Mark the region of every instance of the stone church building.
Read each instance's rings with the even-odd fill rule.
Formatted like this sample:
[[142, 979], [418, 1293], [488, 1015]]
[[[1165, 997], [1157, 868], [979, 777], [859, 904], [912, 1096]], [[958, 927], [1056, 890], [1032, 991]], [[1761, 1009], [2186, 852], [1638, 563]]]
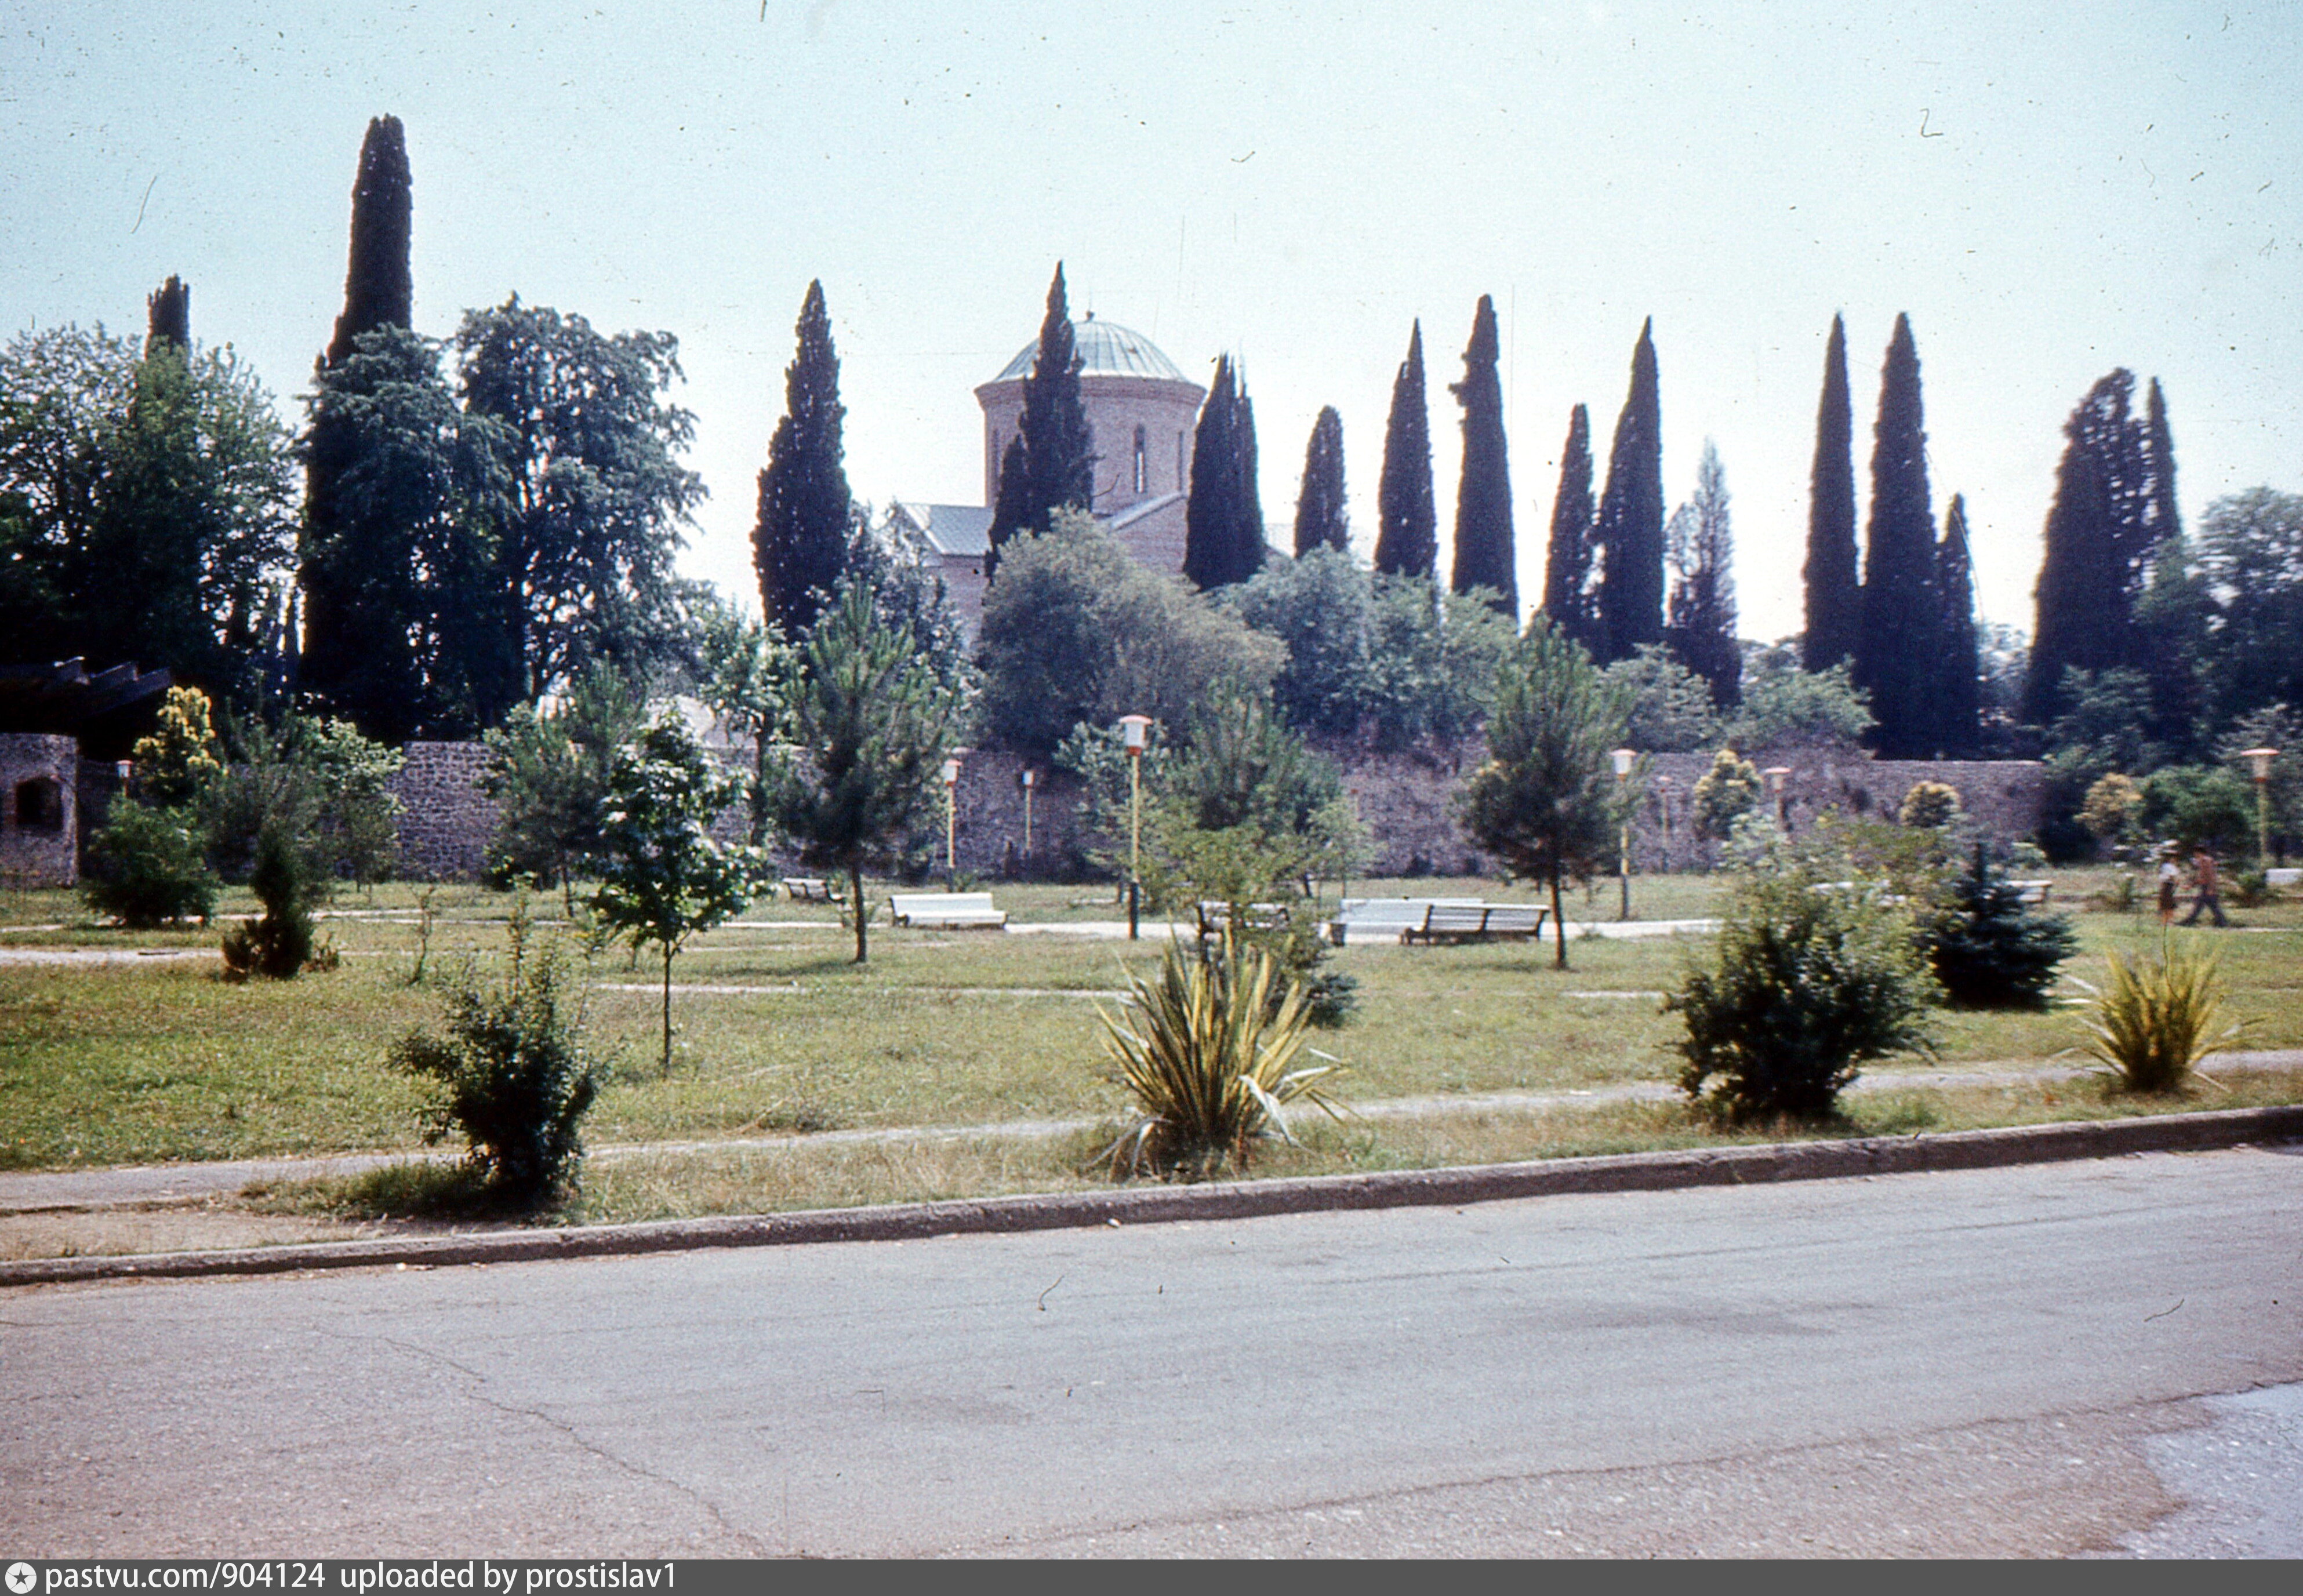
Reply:
[[[1091, 512], [1139, 559], [1160, 571], [1181, 571], [1193, 435], [1206, 389], [1185, 376], [1151, 341], [1131, 329], [1096, 318], [1092, 311], [1073, 324], [1080, 364], [1080, 392], [1096, 458]], [[971, 637], [981, 612], [985, 583], [983, 569], [1002, 454], [1017, 432], [1025, 384], [1037, 356], [1036, 338], [974, 393], [983, 413], [984, 500], [981, 506], [895, 502], [890, 508], [932, 552], [956, 611]]]

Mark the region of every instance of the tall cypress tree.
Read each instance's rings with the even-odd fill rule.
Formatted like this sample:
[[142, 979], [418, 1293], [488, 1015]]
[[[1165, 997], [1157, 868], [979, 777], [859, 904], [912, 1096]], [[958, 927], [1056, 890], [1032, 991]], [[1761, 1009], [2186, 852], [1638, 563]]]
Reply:
[[350, 252], [343, 310], [337, 320], [325, 359], [329, 367], [340, 364], [350, 351], [358, 335], [383, 326], [412, 326], [412, 271], [410, 261], [412, 208], [409, 170], [402, 125], [395, 115], [371, 119], [363, 142], [353, 193]]
[[1395, 379], [1379, 489], [1379, 534], [1374, 565], [1380, 575], [1435, 577], [1437, 534], [1424, 369], [1419, 320], [1413, 326], [1410, 347]]
[[[307, 488], [299, 578], [304, 595], [305, 643], [299, 674], [303, 688], [325, 703], [340, 705], [374, 731], [388, 727], [395, 686], [374, 667], [380, 652], [396, 654], [409, 621], [377, 602], [377, 592], [403, 585], [401, 572], [377, 570], [379, 552], [351, 535], [364, 496], [354, 484], [375, 461], [363, 460], [364, 445], [353, 422], [356, 407], [316, 404], [305, 443]], [[356, 352], [359, 337], [387, 328], [410, 329], [412, 318], [411, 189], [403, 129], [396, 115], [371, 119], [363, 140], [353, 191], [344, 305], [319, 367], [319, 376], [342, 370]], [[374, 368], [380, 380], [407, 352], [398, 350]], [[403, 702], [397, 714], [419, 713]]]
[[1941, 646], [1939, 604], [1935, 590], [1935, 535], [1927, 472], [1919, 364], [1908, 317], [1899, 314], [1885, 360], [1873, 455], [1862, 626], [1853, 655], [1855, 681], [1870, 693], [1875, 717], [1874, 747], [1885, 758], [1924, 758], [1934, 753], [1933, 699]]
[[1862, 601], [1859, 566], [1857, 495], [1852, 461], [1852, 404], [1847, 371], [1843, 318], [1835, 313], [1827, 344], [1811, 472], [1810, 523], [1804, 573], [1806, 628], [1802, 639], [1802, 664], [1817, 672], [1852, 657], [1861, 624]]
[[1341, 416], [1331, 405], [1320, 410], [1309, 441], [1295, 523], [1295, 553], [1299, 557], [1322, 545], [1348, 555], [1349, 537], [1345, 482]]
[[1217, 373], [1196, 427], [1187, 504], [1184, 575], [1202, 591], [1248, 580], [1262, 565], [1263, 532], [1255, 485], [1256, 452], [1251, 406], [1228, 354], [1219, 359]]
[[1948, 506], [1943, 536], [1936, 549], [1936, 589], [1940, 607], [1940, 675], [1934, 697], [1936, 752], [1948, 758], [1970, 758], [1977, 753], [1980, 739], [1979, 640], [1976, 617], [1970, 541], [1963, 495], [1954, 494]]
[[1674, 514], [1667, 528], [1668, 553], [1677, 576], [1670, 597], [1666, 636], [1673, 653], [1689, 671], [1706, 680], [1715, 704], [1725, 708], [1741, 704], [1742, 662], [1733, 571], [1733, 533], [1723, 467], [1714, 442], [1707, 438], [1700, 459], [1695, 494]]
[[190, 348], [190, 290], [179, 276], [173, 274], [148, 300], [148, 356], [163, 342], [188, 353]]
[[1563, 634], [1596, 654], [1599, 643], [1596, 595], [1591, 580], [1594, 510], [1588, 408], [1581, 402], [1573, 408], [1549, 529], [1542, 610]]
[[852, 501], [844, 470], [843, 410], [838, 390], [839, 365], [820, 280], [810, 283], [796, 327], [797, 353], [787, 372], [787, 408], [771, 439], [768, 465], [759, 475], [754, 556], [764, 614], [795, 641], [807, 635], [845, 573]]
[[1664, 505], [1661, 478], [1659, 386], [1650, 317], [1635, 345], [1628, 394], [1614, 436], [1608, 474], [1596, 522], [1595, 540], [1604, 551], [1603, 575], [1599, 595], [1602, 664], [1633, 657], [1641, 646], [1664, 641]]
[[1474, 325], [1464, 355], [1464, 378], [1450, 387], [1462, 407], [1463, 450], [1456, 514], [1452, 591], [1461, 594], [1479, 586], [1493, 589], [1499, 596], [1494, 607], [1516, 621], [1517, 600], [1515, 545], [1500, 380], [1498, 376], [1499, 338], [1491, 296], [1481, 295], [1476, 308]]
[[1013, 497], [1014, 519], [1004, 517], [1000, 507], [1011, 502], [1005, 479], [1009, 457], [1003, 456], [1001, 486], [995, 501], [986, 565], [987, 581], [995, 575], [1000, 547], [1019, 530], [1045, 531], [1053, 510], [1067, 506], [1092, 509], [1094, 454], [1092, 436], [1080, 395], [1080, 359], [1067, 307], [1067, 295], [1062, 265], [1059, 261], [1050, 284], [1033, 368], [1025, 382], [1017, 439], [1022, 444], [1023, 486]]
[[2023, 705], [2025, 720], [2045, 726], [2064, 708], [2061, 681], [2066, 669], [2098, 670], [2141, 663], [2131, 624], [2133, 604], [2146, 578], [2156, 534], [2147, 524], [2155, 502], [2147, 428], [2131, 417], [2132, 373], [2119, 367], [2096, 383], [2065, 423], [2066, 445], [2045, 529], [2043, 563], [2035, 590], [2036, 621]]

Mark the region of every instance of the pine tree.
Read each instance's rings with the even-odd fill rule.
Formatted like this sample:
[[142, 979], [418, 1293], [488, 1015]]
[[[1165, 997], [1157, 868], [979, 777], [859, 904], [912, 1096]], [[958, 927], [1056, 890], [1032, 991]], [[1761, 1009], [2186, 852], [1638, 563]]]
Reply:
[[1852, 406], [1847, 372], [1843, 318], [1835, 314], [1826, 350], [1811, 475], [1810, 523], [1804, 574], [1806, 618], [1801, 661], [1807, 671], [1820, 671], [1852, 657], [1861, 624], [1862, 599], [1859, 570], [1857, 500], [1852, 458]]
[[190, 288], [173, 274], [161, 287], [148, 298], [148, 355], [164, 342], [189, 354], [190, 347]]
[[343, 311], [338, 317], [325, 359], [329, 366], [338, 365], [350, 354], [359, 335], [384, 326], [412, 326], [411, 215], [410, 175], [402, 126], [396, 115], [371, 119], [363, 142], [352, 199], [350, 251]]
[[1410, 347], [1395, 379], [1379, 489], [1379, 533], [1374, 566], [1379, 574], [1434, 578], [1437, 551], [1436, 519], [1423, 359], [1419, 319], [1412, 330]]
[[1463, 453], [1457, 506], [1452, 590], [1460, 594], [1481, 586], [1497, 593], [1497, 610], [1517, 619], [1516, 558], [1501, 387], [1497, 371], [1499, 337], [1491, 296], [1482, 295], [1476, 308], [1474, 325], [1464, 356], [1464, 377], [1450, 388], [1463, 407]]
[[1607, 479], [1596, 521], [1595, 541], [1604, 551], [1599, 604], [1602, 664], [1635, 656], [1640, 646], [1664, 641], [1664, 506], [1661, 477], [1659, 388], [1650, 317], [1643, 325], [1633, 356], [1629, 390], [1613, 441]]
[[1034, 362], [1025, 384], [1017, 439], [1022, 445], [1023, 486], [1012, 499], [1015, 519], [1003, 519], [1000, 506], [1011, 501], [1005, 481], [1009, 457], [1003, 455], [1002, 479], [989, 534], [986, 578], [994, 577], [1000, 547], [1019, 530], [1045, 531], [1053, 510], [1067, 506], [1092, 510], [1094, 444], [1080, 395], [1080, 359], [1069, 315], [1062, 264], [1059, 262], [1050, 288]]
[[797, 353], [787, 372], [787, 409], [771, 440], [768, 467], [759, 474], [754, 558], [765, 615], [794, 641], [807, 635], [845, 570], [852, 503], [843, 462], [842, 424], [845, 411], [838, 393], [839, 365], [820, 280], [808, 288], [796, 328]]
[[1573, 408], [1550, 526], [1542, 609], [1562, 633], [1596, 654], [1599, 643], [1596, 592], [1592, 583], [1594, 507], [1588, 408], [1580, 402]]
[[1345, 483], [1342, 426], [1339, 413], [1331, 406], [1320, 410], [1308, 443], [1295, 526], [1295, 553], [1299, 557], [1319, 547], [1326, 546], [1344, 554], [1349, 554], [1349, 536]]
[[1681, 663], [1708, 684], [1714, 704], [1724, 709], [1741, 704], [1742, 662], [1733, 574], [1733, 536], [1724, 472], [1715, 443], [1707, 438], [1699, 467], [1697, 489], [1691, 499], [1674, 514], [1667, 528], [1668, 555], [1676, 575], [1669, 603], [1668, 643]]
[[1940, 607], [1940, 674], [1934, 697], [1936, 751], [1945, 758], [1973, 758], [1980, 739], [1979, 642], [1973, 589], [1970, 548], [1963, 495], [1954, 494], [1948, 506], [1943, 536], [1936, 550], [1936, 589]]
[[1855, 682], [1870, 693], [1875, 717], [1874, 747], [1885, 758], [1925, 758], [1934, 752], [1932, 701], [1940, 652], [1939, 606], [1934, 589], [1935, 536], [1927, 473], [1919, 364], [1907, 315], [1899, 315], [1884, 363], [1872, 466], [1872, 497], [1868, 528], [1863, 620], [1853, 658]]
[[1256, 453], [1252, 408], [1229, 355], [1219, 357], [1217, 373], [1195, 429], [1186, 519], [1184, 575], [1202, 591], [1248, 580], [1263, 564], [1263, 529], [1255, 482]]

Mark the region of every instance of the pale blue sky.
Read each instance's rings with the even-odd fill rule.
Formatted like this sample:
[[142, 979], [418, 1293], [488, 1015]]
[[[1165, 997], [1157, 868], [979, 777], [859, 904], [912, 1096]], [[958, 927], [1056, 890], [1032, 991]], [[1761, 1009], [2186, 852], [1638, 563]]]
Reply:
[[144, 295], [172, 271], [191, 282], [196, 335], [237, 345], [287, 401], [304, 385], [341, 301], [350, 183], [367, 118], [401, 115], [413, 164], [418, 325], [432, 334], [506, 294], [679, 337], [699, 437], [690, 460], [712, 487], [684, 567], [747, 591], [753, 496], [806, 281], [823, 279], [842, 359], [851, 483], [865, 498], [980, 499], [980, 421], [971, 393], [1033, 334], [1052, 262], [1066, 259], [1076, 303], [1149, 334], [1189, 373], [1238, 351], [1258, 408], [1266, 518], [1284, 545], [1306, 435], [1320, 404], [1342, 410], [1355, 530], [1369, 542], [1388, 390], [1413, 317], [1425, 321], [1443, 536], [1452, 521], [1458, 413], [1447, 392], [1480, 292], [1500, 309], [1523, 594], [1533, 595], [1569, 406], [1589, 402], [1603, 459], [1641, 317], [1657, 318], [1669, 495], [1687, 493], [1703, 437], [1717, 438], [1734, 498], [1746, 635], [1793, 632], [1822, 343], [1835, 309], [1847, 314], [1862, 468], [1879, 361], [1896, 311], [1911, 313], [1922, 359], [1936, 504], [1967, 492], [1987, 614], [2025, 624], [2063, 418], [2096, 376], [2122, 363], [2167, 385], [2186, 516], [2247, 485], [2303, 488], [2303, 214], [2302, 7], [2267, 5], [1424, 4], [951, 5], [891, 0], [658, 0], [654, 4], [0, 4], [0, 334], [69, 320], [140, 327]]

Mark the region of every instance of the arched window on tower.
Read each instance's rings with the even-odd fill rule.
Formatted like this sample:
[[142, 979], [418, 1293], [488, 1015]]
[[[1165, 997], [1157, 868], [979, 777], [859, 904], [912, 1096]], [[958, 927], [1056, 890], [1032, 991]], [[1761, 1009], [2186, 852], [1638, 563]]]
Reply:
[[1135, 429], [1134, 444], [1133, 491], [1138, 498], [1144, 496], [1148, 491], [1147, 434], [1143, 426], [1139, 426]]

